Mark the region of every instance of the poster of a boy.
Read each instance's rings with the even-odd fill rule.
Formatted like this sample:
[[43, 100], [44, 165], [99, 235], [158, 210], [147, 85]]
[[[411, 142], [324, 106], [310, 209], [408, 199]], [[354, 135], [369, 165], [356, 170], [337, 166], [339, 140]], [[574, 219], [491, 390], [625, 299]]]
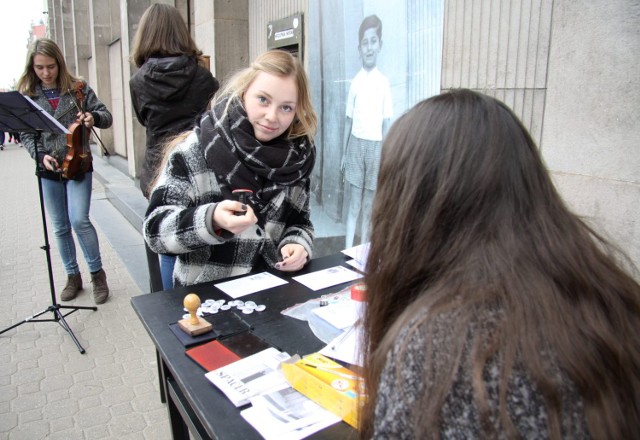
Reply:
[[341, 168], [345, 185], [345, 199], [348, 206], [346, 222], [346, 248], [353, 246], [358, 222], [360, 226], [360, 237], [363, 242], [368, 241], [368, 232], [374, 194], [376, 188], [382, 141], [389, 127], [392, 114], [392, 100], [389, 80], [377, 69], [377, 59], [382, 47], [382, 22], [375, 14], [364, 18], [359, 29], [359, 42], [358, 46], [362, 67], [353, 79], [350, 86], [346, 106], [346, 117]]

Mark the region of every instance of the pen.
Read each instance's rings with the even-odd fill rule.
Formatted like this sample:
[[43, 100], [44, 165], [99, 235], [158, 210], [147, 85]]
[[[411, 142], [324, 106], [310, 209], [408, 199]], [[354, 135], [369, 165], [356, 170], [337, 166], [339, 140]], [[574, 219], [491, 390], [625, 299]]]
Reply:
[[340, 377], [352, 380], [362, 380], [360, 376], [351, 375], [335, 371], [333, 369], [307, 363], [302, 363], [300, 364], [311, 368], [319, 369], [318, 370], [330, 373]]

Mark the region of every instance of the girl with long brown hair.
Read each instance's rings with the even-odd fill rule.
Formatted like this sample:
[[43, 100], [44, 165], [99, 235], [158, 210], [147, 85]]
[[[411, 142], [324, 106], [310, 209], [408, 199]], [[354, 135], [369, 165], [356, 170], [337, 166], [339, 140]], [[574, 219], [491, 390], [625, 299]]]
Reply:
[[[90, 162], [86, 170], [72, 177], [63, 175], [64, 159], [68, 152], [67, 136], [55, 133], [44, 133], [39, 137], [34, 133], [21, 133], [21, 140], [26, 149], [39, 165], [46, 211], [51, 221], [58, 248], [67, 276], [67, 282], [60, 294], [60, 300], [65, 301], [73, 300], [84, 287], [76, 255], [74, 231], [89, 269], [93, 286], [93, 297], [96, 304], [103, 304], [109, 296], [109, 289], [102, 263], [97, 233], [89, 217], [92, 186], [93, 167]], [[105, 129], [111, 126], [113, 119], [111, 113], [88, 84], [80, 78], [76, 77], [68, 70], [62, 51], [52, 39], [40, 38], [32, 43], [27, 55], [24, 71], [17, 83], [18, 92], [28, 96], [53, 117], [66, 127], [78, 122], [88, 129], [95, 127]]]
[[467, 90], [455, 90], [420, 102], [393, 125], [384, 143], [372, 219], [371, 244], [367, 270], [368, 306], [365, 318], [365, 377], [369, 398], [361, 414], [361, 438], [577, 438], [618, 439], [636, 437], [640, 431], [640, 286], [623, 267], [632, 268], [617, 250], [567, 208], [554, 187], [533, 140], [513, 112], [498, 100]]
[[[168, 4], [154, 3], [147, 8], [141, 18], [133, 42], [131, 58], [138, 69], [129, 81], [133, 109], [138, 120], [146, 128], [146, 141], [144, 157], [140, 174], [140, 189], [145, 197], [149, 199], [153, 179], [158, 173], [163, 157], [163, 147], [173, 136], [193, 128], [197, 120], [208, 108], [211, 99], [219, 87], [219, 82], [204, 65], [204, 59], [178, 9]], [[173, 288], [173, 272], [176, 256], [160, 254], [160, 271], [164, 290]]]

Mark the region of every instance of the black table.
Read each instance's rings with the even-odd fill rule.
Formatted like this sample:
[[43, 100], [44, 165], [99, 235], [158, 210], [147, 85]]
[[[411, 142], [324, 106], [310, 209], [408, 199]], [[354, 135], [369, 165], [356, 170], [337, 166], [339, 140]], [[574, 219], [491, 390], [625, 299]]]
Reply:
[[[260, 434], [240, 416], [240, 408], [236, 408], [205, 376], [205, 371], [185, 354], [185, 348], [168, 326], [182, 318], [184, 296], [189, 293], [197, 293], [203, 303], [207, 299], [232, 299], [213, 285], [225, 280], [212, 282], [141, 295], [131, 299], [132, 305], [156, 346], [161, 387], [161, 399], [166, 399], [174, 439], [190, 439], [189, 432], [193, 438], [236, 439], [261, 439]], [[274, 275], [287, 280], [287, 284], [242, 297], [243, 301], [251, 300], [267, 306], [265, 311], [241, 316], [252, 328], [252, 332], [270, 345], [290, 354], [306, 355], [320, 350], [326, 345], [313, 334], [307, 323], [281, 314], [281, 311], [291, 306], [328, 293], [337, 292], [349, 283], [338, 285], [314, 292], [291, 278], [300, 275], [343, 264], [346, 258], [343, 253], [312, 260], [303, 270], [294, 274], [273, 271]], [[312, 435], [312, 439], [332, 439], [355, 438], [356, 431], [343, 421]]]

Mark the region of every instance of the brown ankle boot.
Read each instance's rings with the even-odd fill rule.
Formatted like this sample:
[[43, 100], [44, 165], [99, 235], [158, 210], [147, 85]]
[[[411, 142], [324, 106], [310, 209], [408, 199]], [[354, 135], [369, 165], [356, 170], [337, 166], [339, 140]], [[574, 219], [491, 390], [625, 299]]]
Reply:
[[95, 274], [91, 274], [93, 286], [93, 294], [94, 300], [96, 304], [100, 304], [104, 303], [107, 299], [109, 295], [109, 289], [106, 280], [106, 274], [103, 269], [99, 269], [101, 270]]
[[60, 299], [63, 301], [69, 301], [75, 298], [80, 290], [83, 288], [82, 283], [81, 275], [79, 274], [69, 275], [68, 276], [67, 282], [60, 295]]

